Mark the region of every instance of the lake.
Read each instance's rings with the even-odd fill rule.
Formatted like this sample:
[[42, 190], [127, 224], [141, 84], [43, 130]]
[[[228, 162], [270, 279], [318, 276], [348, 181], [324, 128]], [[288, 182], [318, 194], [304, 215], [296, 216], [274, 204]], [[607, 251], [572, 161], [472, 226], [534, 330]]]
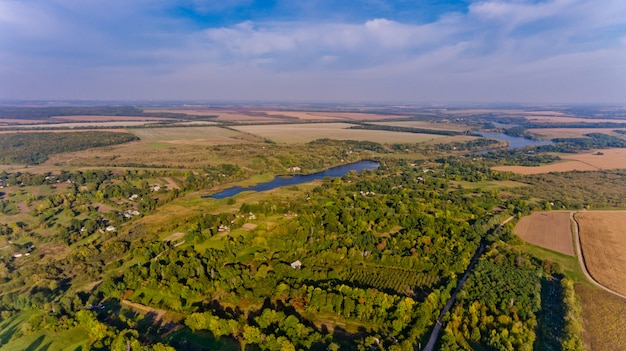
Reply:
[[[476, 134], [478, 134], [486, 138], [502, 140], [508, 142], [508, 149], [522, 148], [528, 146], [535, 146], [550, 145], [554, 143], [551, 141], [546, 141], [532, 140], [520, 137], [515, 137], [511, 136], [501, 133], [489, 133], [481, 132]], [[483, 153], [491, 151], [497, 149], [491, 149], [480, 151]]]
[[213, 195], [203, 196], [203, 198], [223, 199], [234, 196], [245, 191], [264, 191], [283, 186], [300, 184], [329, 177], [334, 178], [341, 177], [351, 171], [359, 172], [365, 170], [371, 170], [376, 169], [380, 166], [380, 162], [370, 161], [366, 160], [331, 168], [320, 172], [307, 175], [303, 175], [283, 176], [277, 177], [271, 181], [254, 185], [249, 187], [241, 187], [237, 186], [226, 189]]

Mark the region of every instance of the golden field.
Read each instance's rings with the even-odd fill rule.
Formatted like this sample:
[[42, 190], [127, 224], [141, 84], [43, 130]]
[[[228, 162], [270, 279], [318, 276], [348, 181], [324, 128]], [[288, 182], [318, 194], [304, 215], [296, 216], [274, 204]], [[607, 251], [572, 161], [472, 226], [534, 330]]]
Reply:
[[608, 288], [626, 296], [626, 280], [622, 279], [626, 276], [626, 211], [591, 211], [575, 213], [575, 219], [579, 226], [579, 232], [585, 264], [592, 277], [601, 284]]
[[[503, 171], [508, 171], [521, 174], [540, 174], [552, 172], [564, 172], [577, 170], [580, 171], [601, 170], [616, 169], [626, 169], [626, 149], [616, 148], [618, 149], [609, 149], [597, 150], [576, 154], [569, 154], [561, 155], [563, 162], [540, 166], [499, 166], [493, 167], [494, 170]], [[597, 154], [600, 151], [602, 155]]]

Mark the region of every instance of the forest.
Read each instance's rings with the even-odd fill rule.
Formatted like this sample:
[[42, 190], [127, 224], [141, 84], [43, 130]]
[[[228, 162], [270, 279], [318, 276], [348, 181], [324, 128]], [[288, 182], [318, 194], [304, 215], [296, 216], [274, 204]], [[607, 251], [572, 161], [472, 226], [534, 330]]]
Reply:
[[18, 163], [30, 165], [39, 164], [45, 162], [51, 154], [84, 150], [95, 147], [114, 145], [139, 140], [137, 137], [129, 133], [119, 132], [105, 132], [87, 131], [78, 133], [74, 132], [60, 133], [45, 132], [37, 133], [0, 134], [0, 162], [5, 163]]

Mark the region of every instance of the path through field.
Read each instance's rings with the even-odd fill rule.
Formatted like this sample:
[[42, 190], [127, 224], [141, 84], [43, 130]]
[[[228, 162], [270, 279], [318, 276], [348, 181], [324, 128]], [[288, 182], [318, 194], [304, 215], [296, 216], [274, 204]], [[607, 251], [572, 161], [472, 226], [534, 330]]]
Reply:
[[[423, 351], [433, 351], [442, 326], [442, 320], [444, 316], [451, 308], [454, 304], [457, 295], [472, 272], [477, 261], [484, 252], [486, 246], [485, 242], [481, 241], [479, 248], [476, 253], [462, 278], [460, 280], [456, 288], [448, 301], [442, 310], [436, 322], [428, 342]], [[497, 234], [503, 226], [515, 217], [511, 216], [497, 226], [495, 233]]]
[[610, 289], [601, 284], [592, 277], [589, 272], [586, 265], [584, 256], [582, 250], [582, 245], [580, 240], [579, 229], [579, 225], [574, 216], [575, 212], [570, 212], [570, 220], [573, 224], [575, 238], [576, 250], [579, 262], [584, 274], [588, 280], [598, 287], [610, 293], [620, 297], [626, 299], [626, 296]]

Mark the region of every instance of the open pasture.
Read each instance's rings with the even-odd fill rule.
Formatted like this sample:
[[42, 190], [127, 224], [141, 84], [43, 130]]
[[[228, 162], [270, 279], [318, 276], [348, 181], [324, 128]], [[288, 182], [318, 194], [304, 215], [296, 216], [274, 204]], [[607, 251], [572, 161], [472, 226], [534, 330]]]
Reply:
[[493, 167], [494, 170], [503, 171], [508, 171], [520, 174], [540, 174], [554, 172], [565, 172], [577, 170], [580, 171], [601, 170], [616, 169], [626, 169], [626, 149], [615, 148], [617, 149], [609, 149], [597, 150], [576, 154], [568, 154], [560, 155], [563, 161], [549, 165], [537, 166], [501, 166]]
[[600, 133], [622, 138], [626, 137], [625, 135], [619, 134], [613, 131], [620, 128], [534, 128], [532, 129], [528, 129], [528, 132], [546, 137], [544, 139], [566, 138], [586, 138], [585, 134], [596, 133]]
[[196, 144], [207, 145], [234, 144], [254, 142], [260, 142], [261, 140], [252, 136], [229, 129], [219, 127], [207, 126], [192, 127], [155, 128], [135, 129], [129, 129], [129, 131], [137, 136], [144, 141], [149, 142], [165, 142], [177, 144]]
[[446, 136], [438, 135], [397, 132], [370, 130], [348, 129], [354, 124], [344, 123], [316, 123], [314, 124], [294, 124], [272, 125], [250, 125], [233, 127], [235, 129], [280, 143], [306, 143], [315, 140], [324, 138], [342, 140], [349, 140], [370, 141], [380, 143], [415, 143], [444, 138]]
[[519, 237], [525, 241], [554, 251], [573, 256], [575, 255], [572, 236], [570, 228], [570, 216], [569, 212], [535, 212], [528, 216], [521, 218], [515, 227], [514, 231]]
[[623, 278], [626, 274], [626, 211], [589, 211], [576, 213], [575, 218], [579, 226], [579, 232], [585, 264], [592, 277], [601, 284], [612, 290], [626, 295], [626, 282]]

